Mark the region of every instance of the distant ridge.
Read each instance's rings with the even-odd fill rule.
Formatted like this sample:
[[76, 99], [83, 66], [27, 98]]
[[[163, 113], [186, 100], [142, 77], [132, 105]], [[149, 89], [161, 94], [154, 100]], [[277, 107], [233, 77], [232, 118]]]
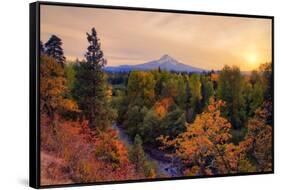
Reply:
[[150, 70], [154, 70], [159, 68], [162, 70], [172, 71], [181, 72], [193, 72], [200, 73], [207, 70], [190, 66], [179, 62], [170, 56], [166, 54], [160, 58], [160, 59], [152, 61], [147, 62], [142, 64], [134, 65], [123, 65], [112, 67], [114, 66], [109, 66], [104, 68], [105, 71], [110, 72], [129, 72], [135, 70], [144, 70], [142, 71]]

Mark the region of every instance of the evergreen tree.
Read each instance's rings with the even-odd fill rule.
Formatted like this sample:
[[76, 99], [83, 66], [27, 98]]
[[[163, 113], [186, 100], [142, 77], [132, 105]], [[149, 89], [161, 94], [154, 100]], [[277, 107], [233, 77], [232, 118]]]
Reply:
[[102, 70], [106, 62], [103, 57], [103, 53], [101, 49], [100, 44], [95, 28], [92, 28], [91, 33], [87, 33], [87, 39], [89, 43], [86, 54], [85, 55], [86, 61], [80, 62], [76, 69], [76, 81], [74, 87], [74, 95], [78, 102], [79, 106], [83, 111], [83, 114], [89, 122], [89, 127], [92, 128], [98, 127], [100, 128], [104, 128], [111, 124], [113, 118], [113, 114], [111, 109], [109, 108], [109, 104], [107, 94], [107, 87], [106, 82], [105, 75]]
[[45, 52], [49, 57], [53, 57], [56, 61], [58, 63], [62, 66], [64, 65], [65, 61], [64, 52], [61, 46], [62, 46], [62, 40], [58, 37], [56, 35], [52, 35], [49, 40], [45, 43]]

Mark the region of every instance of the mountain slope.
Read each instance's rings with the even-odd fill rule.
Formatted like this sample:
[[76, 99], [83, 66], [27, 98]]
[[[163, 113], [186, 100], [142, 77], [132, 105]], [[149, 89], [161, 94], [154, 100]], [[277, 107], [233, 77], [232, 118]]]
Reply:
[[105, 69], [104, 70], [108, 72], [127, 72], [135, 70], [154, 70], [159, 68], [163, 70], [171, 71], [184, 72], [203, 72], [204, 70], [199, 68], [193, 67], [179, 62], [173, 58], [168, 55], [163, 55], [160, 59], [148, 62], [142, 64], [134, 65], [122, 65], [114, 67], [105, 67]]

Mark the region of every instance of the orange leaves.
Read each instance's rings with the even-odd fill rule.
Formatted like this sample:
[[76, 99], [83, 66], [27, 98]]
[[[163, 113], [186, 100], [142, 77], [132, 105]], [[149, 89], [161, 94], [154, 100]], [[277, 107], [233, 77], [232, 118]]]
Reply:
[[227, 143], [231, 137], [229, 132], [231, 125], [226, 119], [220, 116], [220, 108], [225, 104], [221, 101], [216, 102], [211, 98], [207, 111], [197, 116], [193, 124], [187, 124], [185, 132], [181, 134], [174, 140], [170, 141], [163, 137], [159, 138], [165, 146], [168, 147], [174, 146], [176, 149], [175, 155], [179, 157], [188, 165], [192, 165], [194, 167], [186, 169], [186, 175], [210, 175], [213, 171], [217, 171], [220, 173], [229, 173], [232, 165], [227, 162], [231, 161], [225, 158], [227, 151], [233, 150], [231, 146], [227, 147]]
[[114, 167], [118, 167], [119, 164], [126, 162], [128, 162], [128, 153], [126, 148], [124, 144], [119, 141], [116, 134], [116, 131], [115, 131], [111, 129], [106, 130], [108, 131], [104, 131], [102, 132], [100, 131], [97, 133], [98, 137], [96, 142], [94, 143], [96, 148], [95, 153], [96, 156], [100, 159], [108, 162], [114, 165]]
[[59, 111], [67, 112], [65, 111], [79, 112], [78, 107], [76, 103], [72, 100], [65, 98], [65, 96], [68, 90], [66, 84], [66, 80], [63, 67], [55, 61], [56, 60], [47, 56], [43, 55], [40, 60], [40, 96], [41, 104], [40, 106], [42, 111], [47, 112], [50, 116], [50, 114], [54, 115], [56, 111], [61, 110]]
[[80, 112], [80, 111], [76, 102], [72, 100], [68, 99], [63, 99], [60, 103], [60, 105], [63, 111], [79, 112]]
[[155, 111], [158, 116], [158, 117], [163, 118], [165, 117], [168, 111], [168, 108], [172, 105], [173, 101], [174, 103], [173, 98], [169, 97], [167, 98], [165, 98], [155, 103], [154, 108]]
[[211, 76], [211, 80], [214, 81], [218, 81], [219, 77], [219, 74], [215, 73], [212, 73]]
[[[106, 181], [130, 179], [137, 179], [143, 177], [142, 175], [136, 173], [134, 165], [128, 160], [128, 151], [126, 147], [117, 137], [116, 131], [110, 128], [103, 131], [90, 129], [87, 121], [77, 122], [79, 121], [67, 121], [57, 116], [54, 118], [57, 125], [56, 135], [49, 129], [50, 121], [46, 114], [41, 114], [41, 152], [47, 152], [52, 155], [52, 157], [63, 160], [68, 171], [63, 171], [58, 175], [65, 175], [72, 179], [75, 182], [87, 182]], [[48, 180], [49, 185], [57, 183], [55, 180]], [[151, 171], [151, 176], [154, 176], [153, 171]], [[48, 170], [48, 166], [45, 167], [44, 170]]]
[[231, 138], [230, 130], [231, 126], [229, 122], [224, 118], [220, 116], [220, 108], [224, 106], [224, 102], [211, 99], [208, 108], [208, 110], [197, 116], [194, 123], [186, 125], [186, 131], [173, 140], [169, 140], [166, 136], [158, 139], [168, 148], [175, 147], [175, 156], [179, 157], [186, 165], [185, 175], [200, 175], [221, 174], [225, 174], [241, 172], [271, 171], [272, 167], [271, 162], [272, 164], [272, 127], [265, 122], [269, 116], [268, 111], [272, 108], [266, 103], [263, 108], [257, 110], [255, 117], [248, 121], [248, 131], [244, 140], [239, 143], [239, 145], [235, 145], [229, 142]]
[[256, 110], [255, 115], [253, 118], [248, 121], [248, 126], [247, 124], [248, 132], [244, 140], [241, 144], [242, 147], [250, 154], [252, 158], [257, 164], [257, 171], [271, 171], [272, 169], [272, 126], [268, 125], [266, 121], [269, 116], [270, 118], [270, 113], [272, 108], [269, 104], [268, 102], [265, 102], [262, 107]]

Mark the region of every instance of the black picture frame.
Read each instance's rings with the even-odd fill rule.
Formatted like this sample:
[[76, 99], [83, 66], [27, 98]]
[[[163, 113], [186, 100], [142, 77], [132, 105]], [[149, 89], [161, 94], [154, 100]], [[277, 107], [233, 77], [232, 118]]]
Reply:
[[[29, 7], [30, 14], [29, 22], [30, 53], [30, 73], [29, 87], [30, 85], [29, 94], [30, 92], [29, 101], [29, 124], [30, 122], [29, 134], [29, 185], [34, 188], [68, 187], [79, 186], [97, 185], [139, 182], [148, 182], [156, 181], [177, 180], [186, 179], [205, 178], [222, 177], [267, 174], [274, 174], [274, 16], [240, 14], [196, 11], [178, 10], [162, 9], [150, 8], [130, 7], [120, 6], [98, 5], [87, 4], [71, 3], [50, 2], [44, 1], [38, 1], [40, 2], [29, 3]], [[151, 12], [157, 12], [180, 13], [185, 14], [208, 15], [212, 15], [228, 17], [262, 18], [271, 20], [271, 25], [272, 37], [271, 41], [272, 47], [272, 83], [273, 111], [272, 149], [272, 153], [273, 157], [272, 162], [272, 171], [266, 172], [260, 172], [238, 173], [232, 174], [203, 176], [162, 178], [134, 180], [112, 181], [101, 182], [81, 183], [58, 185], [48, 185], [44, 186], [40, 185], [40, 96], [39, 92], [40, 86], [40, 79], [39, 77], [40, 69], [39, 65], [40, 61], [40, 52], [39, 48], [40, 44], [40, 6], [42, 5], [64, 6], [71, 7], [98, 8], [116, 10], [146, 11]]]

